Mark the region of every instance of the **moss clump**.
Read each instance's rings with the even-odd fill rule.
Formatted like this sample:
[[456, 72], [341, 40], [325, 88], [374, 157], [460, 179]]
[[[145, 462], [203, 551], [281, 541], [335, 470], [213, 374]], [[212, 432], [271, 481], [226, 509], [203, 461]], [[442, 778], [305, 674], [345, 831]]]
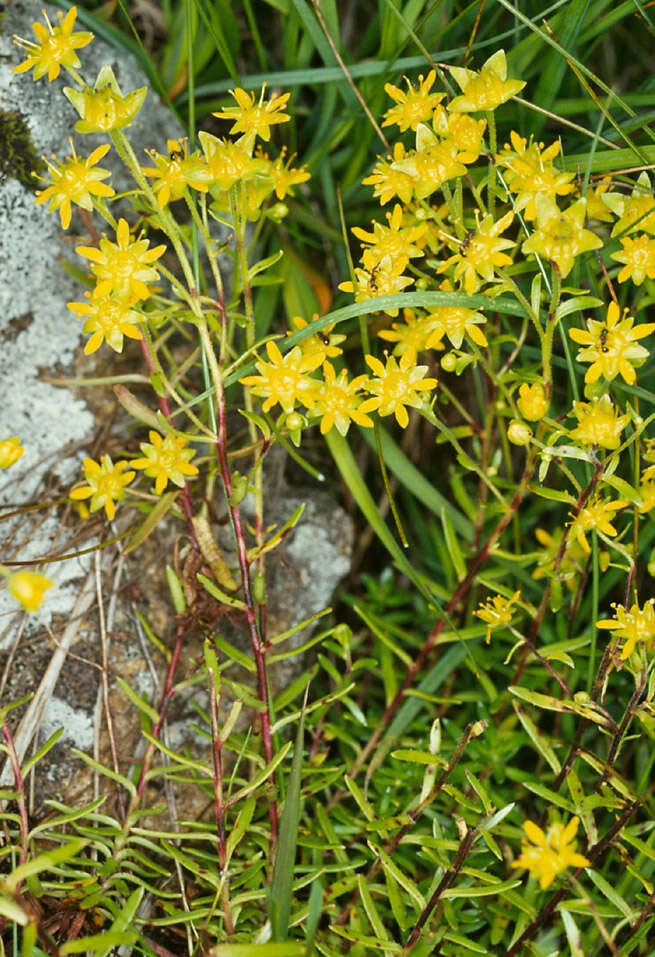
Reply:
[[25, 116], [18, 110], [0, 110], [0, 183], [9, 178], [16, 179], [29, 190], [34, 191], [38, 188], [38, 180], [34, 174], [42, 172], [44, 167], [43, 163], [36, 153], [31, 138], [28, 125]]

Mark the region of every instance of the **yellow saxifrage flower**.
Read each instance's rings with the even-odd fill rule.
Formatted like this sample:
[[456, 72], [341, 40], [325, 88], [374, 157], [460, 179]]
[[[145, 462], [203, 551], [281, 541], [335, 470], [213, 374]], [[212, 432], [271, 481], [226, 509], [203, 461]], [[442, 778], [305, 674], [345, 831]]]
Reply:
[[[486, 347], [488, 343], [483, 331], [478, 326], [487, 322], [483, 314], [467, 307], [459, 306], [442, 306], [434, 309], [428, 318], [431, 325], [430, 332], [426, 342], [426, 348], [441, 348], [441, 340], [445, 335], [455, 349], [461, 348], [465, 333], [479, 346]], [[452, 292], [452, 284], [446, 279], [439, 288], [443, 291]]]
[[[276, 196], [281, 202], [288, 195], [293, 195], [292, 187], [302, 183], [310, 179], [310, 175], [305, 166], [294, 168], [290, 165], [294, 158], [294, 155], [285, 161], [286, 155], [286, 148], [283, 148], [278, 158], [270, 164], [269, 173], [273, 181]], [[263, 158], [267, 159], [266, 154]]]
[[34, 22], [32, 27], [39, 43], [13, 36], [14, 43], [23, 49], [28, 54], [27, 59], [13, 69], [13, 73], [23, 73], [34, 67], [34, 81], [39, 80], [47, 71], [49, 83], [59, 75], [62, 66], [66, 69], [77, 69], [81, 62], [74, 51], [87, 45], [94, 38], [91, 32], [73, 32], [77, 11], [77, 7], [71, 7], [65, 17], [58, 11], [59, 24], [53, 27], [44, 9], [43, 13], [46, 26], [39, 22]]
[[122, 353], [124, 336], [138, 341], [143, 337], [136, 324], [143, 321], [143, 316], [131, 308], [130, 304], [111, 297], [91, 298], [86, 302], [72, 302], [67, 304], [69, 309], [76, 314], [77, 319], [84, 322], [83, 333], [92, 333], [84, 348], [85, 354], [89, 355], [95, 352], [105, 341], [115, 352]]
[[189, 157], [188, 150], [188, 141], [184, 138], [179, 140], [171, 139], [167, 141], [168, 156], [164, 156], [154, 151], [147, 151], [156, 167], [142, 168], [142, 172], [149, 178], [154, 180], [153, 188], [156, 195], [158, 208], [162, 209], [170, 202], [182, 198], [188, 186], [200, 192], [207, 192], [211, 176], [206, 163], [202, 161], [198, 150]]
[[567, 195], [575, 189], [574, 179], [575, 173], [565, 173], [554, 168], [552, 161], [560, 153], [560, 142], [556, 141], [544, 149], [544, 143], [534, 143], [531, 137], [529, 144], [526, 139], [511, 130], [510, 134], [511, 146], [506, 144], [505, 149], [497, 158], [498, 165], [506, 168], [505, 179], [508, 189], [516, 195], [514, 206], [515, 211], [523, 211], [526, 220], [533, 221], [536, 216], [536, 196], [540, 193], [553, 199], [557, 196]]
[[525, 868], [537, 879], [542, 890], [547, 889], [557, 875], [570, 867], [585, 867], [590, 864], [589, 860], [575, 850], [574, 840], [579, 822], [578, 817], [573, 817], [565, 827], [562, 822], [553, 822], [545, 832], [532, 821], [524, 821], [524, 829], [527, 839], [522, 841], [522, 852], [519, 858], [511, 864], [513, 868]]
[[366, 389], [376, 397], [376, 407], [379, 415], [384, 416], [394, 413], [398, 424], [405, 429], [409, 420], [406, 406], [420, 408], [426, 399], [425, 393], [434, 389], [437, 385], [437, 379], [424, 377], [429, 368], [424, 365], [416, 366], [416, 354], [411, 350], [407, 350], [397, 363], [394, 356], [386, 356], [386, 366], [378, 359], [370, 355], [365, 355], [365, 360], [376, 376], [366, 383]]
[[84, 246], [76, 247], [76, 252], [92, 261], [91, 269], [97, 279], [97, 284], [92, 294], [94, 298], [102, 298], [110, 295], [133, 302], [148, 298], [151, 289], [145, 284], [155, 281], [159, 278], [159, 272], [151, 265], [166, 251], [166, 246], [162, 245], [149, 249], [149, 241], [141, 238], [131, 241], [128, 222], [121, 218], [118, 223], [116, 234], [117, 243], [110, 242], [103, 233], [99, 248]]
[[198, 474], [198, 468], [190, 463], [190, 459], [196, 454], [194, 450], [186, 447], [188, 440], [183, 436], [176, 436], [170, 433], [165, 439], [157, 432], [152, 429], [149, 433], [150, 443], [141, 443], [140, 447], [144, 457], [130, 461], [131, 468], [143, 469], [147, 477], [155, 478], [155, 494], [161, 494], [166, 488], [169, 480], [179, 487], [185, 487], [185, 476], [192, 476]]
[[63, 91], [81, 118], [75, 125], [75, 130], [80, 133], [107, 132], [124, 128], [130, 125], [143, 104], [147, 93], [147, 88], [143, 87], [123, 96], [111, 67], [105, 64], [100, 71], [94, 88], [87, 87], [83, 90], [75, 90], [67, 87]]
[[[339, 289], [346, 292], [354, 293], [355, 301], [363, 301], [400, 292], [414, 281], [411, 277], [402, 275], [405, 265], [402, 261], [395, 263], [389, 257], [385, 257], [380, 263], [369, 270], [358, 268], [354, 269], [357, 285], [356, 287], [351, 280], [339, 284]], [[388, 314], [395, 317], [398, 313], [398, 309], [388, 309]]]
[[115, 502], [119, 502], [124, 498], [125, 488], [132, 480], [135, 475], [134, 471], [125, 472], [129, 462], [123, 460], [113, 463], [109, 455], [103, 455], [100, 463], [88, 458], [84, 459], [83, 470], [88, 485], [73, 489], [70, 493], [70, 498], [76, 501], [91, 498], [90, 511], [94, 512], [104, 507], [109, 521], [115, 517]]
[[451, 112], [465, 112], [490, 111], [508, 100], [523, 89], [525, 82], [517, 80], [507, 80], [507, 64], [504, 50], [500, 50], [487, 59], [479, 72], [459, 67], [450, 67], [450, 72], [462, 91], [462, 95], [454, 98], [449, 105]]
[[522, 383], [519, 388], [519, 397], [517, 401], [518, 408], [524, 418], [530, 421], [537, 421], [543, 418], [546, 414], [549, 407], [549, 403], [546, 397], [544, 389], [541, 383], [535, 383], [531, 385], [527, 383]]
[[615, 618], [596, 621], [597, 628], [614, 630], [614, 637], [626, 639], [619, 655], [623, 660], [627, 659], [635, 649], [637, 642], [648, 644], [655, 639], [655, 599], [650, 598], [640, 610], [638, 602], [634, 603], [629, 610], [615, 603], [611, 606], [615, 609]]
[[19, 436], [13, 436], [0, 441], [0, 469], [8, 469], [18, 461], [24, 453], [25, 449], [20, 444], [20, 440]]
[[576, 257], [584, 252], [602, 247], [602, 240], [584, 227], [586, 204], [584, 199], [580, 199], [565, 210], [559, 210], [554, 200], [539, 193], [535, 199], [538, 227], [522, 245], [522, 252], [536, 254], [556, 264], [562, 278], [566, 277], [573, 268]]
[[448, 110], [440, 107], [435, 114], [433, 125], [436, 132], [442, 139], [444, 145], [451, 146], [456, 153], [459, 162], [469, 164], [476, 162], [483, 148], [483, 140], [488, 122], [484, 119], [477, 120], [465, 113], [453, 113]]
[[261, 408], [267, 413], [278, 402], [287, 413], [292, 411], [296, 402], [301, 401], [308, 409], [314, 405], [314, 390], [318, 382], [309, 378], [309, 374], [319, 367], [324, 360], [320, 354], [305, 356], [297, 345], [283, 356], [275, 342], [268, 340], [266, 347], [270, 363], [257, 358], [256, 367], [260, 374], [247, 376], [240, 380], [241, 384], [251, 386], [254, 394], [267, 399]]
[[249, 138], [253, 143], [256, 135], [265, 141], [270, 141], [270, 126], [289, 121], [291, 117], [283, 111], [291, 94], [287, 93], [278, 96], [274, 96], [271, 100], [264, 102], [265, 85], [263, 83], [258, 103], [255, 99], [255, 95], [240, 88], [229, 91], [236, 101], [237, 105], [211, 114], [220, 119], [234, 120], [234, 124], [230, 130], [231, 134], [242, 133], [246, 142]]
[[585, 383], [594, 383], [602, 376], [611, 382], [619, 373], [628, 384], [634, 384], [636, 377], [633, 363], [641, 364], [649, 355], [648, 350], [635, 343], [655, 330], [655, 322], [633, 326], [634, 320], [625, 310], [621, 320], [618, 306], [612, 301], [608, 307], [606, 321], [587, 320], [587, 331], [571, 327], [569, 334], [573, 341], [586, 347], [577, 352], [578, 361], [592, 363], [585, 376]]
[[362, 374], [349, 382], [346, 369], [342, 370], [337, 376], [331, 363], [326, 361], [323, 365], [323, 384], [316, 383], [314, 410], [322, 415], [320, 430], [325, 435], [334, 425], [342, 436], [346, 436], [351, 420], [362, 427], [373, 427], [374, 423], [367, 413], [377, 408], [378, 402], [375, 398], [362, 399], [360, 392], [369, 377]]
[[57, 166], [46, 160], [50, 173], [50, 180], [46, 179], [51, 185], [37, 193], [36, 204], [49, 201], [48, 211], [59, 209], [63, 229], [67, 229], [71, 219], [71, 204], [75, 203], [90, 212], [93, 208], [92, 196], [108, 197], [114, 195], [114, 189], [101, 181], [111, 175], [109, 171], [99, 168], [92, 168], [108, 151], [110, 147], [106, 144], [96, 148], [85, 161], [78, 157], [71, 139], [72, 157], [68, 157], [68, 162]]
[[645, 278], [655, 279], [655, 240], [644, 233], [635, 237], [626, 237], [620, 240], [623, 246], [623, 251], [611, 254], [612, 259], [625, 264], [618, 274], [618, 282], [624, 282], [630, 277], [636, 286], [641, 285]]
[[473, 614], [486, 622], [488, 626], [485, 639], [486, 644], [490, 642], [492, 630], [502, 627], [511, 621], [513, 610], [511, 606], [517, 601], [520, 595], [520, 590], [514, 593], [510, 600], [498, 594], [487, 599], [486, 604], [480, 604], [480, 606]]
[[454, 264], [454, 279], [460, 282], [468, 295], [473, 295], [482, 285], [481, 281], [490, 282], [494, 281], [494, 268], [512, 264], [512, 258], [502, 251], [516, 245], [512, 240], [500, 238], [500, 234], [508, 228], [512, 221], [514, 213], [510, 211], [496, 222], [491, 215], [486, 215], [478, 225], [476, 230], [469, 233], [461, 243], [456, 253], [440, 265], [439, 271], [444, 272]]
[[569, 524], [571, 537], [577, 541], [588, 555], [591, 550], [585, 533], [597, 530], [610, 537], [615, 537], [618, 531], [612, 524], [615, 518], [615, 513], [629, 504], [626, 500], [601, 500], [597, 495], [575, 516], [571, 513], [572, 520]]
[[620, 434], [630, 418], [629, 414], [619, 415], [614, 408], [608, 395], [604, 395], [599, 399], [595, 399], [588, 403], [573, 401], [573, 413], [578, 420], [578, 425], [570, 434], [570, 438], [588, 445], [596, 445], [610, 450], [618, 448], [620, 441]]
[[638, 229], [655, 235], [655, 197], [652, 192], [650, 179], [647, 172], [643, 171], [640, 175], [630, 196], [626, 198], [617, 192], [606, 192], [602, 194], [602, 201], [618, 218], [611, 232], [612, 237]]
[[390, 83], [385, 84], [384, 90], [396, 104], [385, 112], [382, 127], [395, 124], [399, 126], [400, 132], [404, 132], [409, 129], [415, 130], [420, 122], [428, 122], [437, 106], [446, 94], [430, 92], [436, 78], [436, 71], [432, 69], [425, 80], [421, 74], [418, 79], [418, 85], [416, 89], [408, 78], [404, 77], [408, 87], [407, 92]]
[[373, 220], [373, 231], [368, 232], [358, 227], [353, 227], [352, 232], [365, 246], [362, 256], [363, 266], [369, 270], [380, 264], [385, 257], [389, 257], [395, 264], [402, 262], [404, 268], [410, 259], [423, 256], [423, 249], [415, 243], [422, 238], [428, 228], [425, 223], [403, 226], [403, 206], [396, 204], [391, 214], [387, 213], [388, 227]]
[[379, 161], [369, 176], [362, 180], [362, 185], [372, 185], [374, 189], [374, 197], [379, 199], [382, 206], [393, 198], [398, 197], [406, 206], [411, 202], [415, 187], [419, 185], [418, 177], [415, 171], [407, 172], [403, 169], [403, 165], [408, 155], [402, 142], [398, 141], [394, 145], [392, 155], [384, 159], [379, 156]]
[[392, 167], [400, 172], [407, 174], [414, 181], [413, 190], [416, 199], [425, 199], [449, 180], [466, 174], [466, 168], [459, 160], [457, 152], [451, 144], [440, 143], [427, 127], [421, 126], [417, 134], [417, 145], [421, 139], [423, 141], [417, 150], [407, 153], [403, 159], [393, 162]]
[[435, 323], [432, 316], [416, 316], [414, 311], [406, 308], [403, 312], [404, 323], [393, 322], [391, 329], [383, 329], [377, 335], [384, 340], [397, 343], [394, 349], [395, 354], [402, 355], [406, 350], [411, 350], [415, 353], [419, 353], [427, 349], [428, 339], [431, 343], [429, 348], [438, 349], [443, 349], [440, 336], [434, 334]]
[[27, 611], [34, 612], [39, 608], [43, 600], [44, 592], [52, 586], [53, 582], [45, 576], [39, 573], [27, 571], [20, 571], [8, 576], [8, 587], [11, 594]]

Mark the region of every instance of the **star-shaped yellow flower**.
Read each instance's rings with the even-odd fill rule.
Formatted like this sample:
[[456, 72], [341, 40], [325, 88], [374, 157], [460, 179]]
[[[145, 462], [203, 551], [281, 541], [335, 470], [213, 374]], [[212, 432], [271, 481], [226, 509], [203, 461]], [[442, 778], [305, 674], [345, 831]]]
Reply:
[[13, 597], [28, 611], [33, 612], [39, 608], [43, 600], [44, 592], [54, 585], [52, 581], [40, 573], [28, 571], [20, 571], [10, 575], [8, 579], [8, 588]]
[[115, 513], [115, 502], [119, 502], [124, 498], [126, 486], [131, 482], [135, 475], [134, 471], [124, 471], [128, 466], [128, 462], [124, 460], [113, 463], [110, 455], [104, 455], [99, 463], [90, 458], [84, 459], [83, 469], [87, 485], [73, 489], [70, 493], [70, 498], [76, 501], [91, 498], [90, 511], [94, 512], [104, 507], [109, 520], [113, 520]]
[[72, 157], [67, 157], [67, 162], [57, 165], [46, 159], [50, 172], [50, 178], [44, 180], [52, 185], [37, 193], [36, 204], [49, 201], [49, 211], [59, 209], [62, 227], [67, 230], [71, 219], [71, 204], [75, 203], [90, 212], [93, 208], [92, 196], [108, 197], [114, 195], [114, 189], [101, 181], [111, 175], [109, 171], [99, 168], [92, 168], [107, 153], [110, 147], [106, 144], [98, 147], [85, 160], [78, 157], [71, 138]]
[[194, 449], [186, 448], [188, 440], [183, 436], [177, 436], [170, 434], [164, 438], [157, 432], [152, 429], [149, 433], [150, 443], [141, 443], [140, 447], [144, 457], [130, 461], [131, 468], [143, 469], [147, 477], [155, 478], [155, 491], [159, 496], [166, 488], [169, 480], [179, 487], [184, 487], [186, 476], [192, 476], [198, 474], [198, 468], [190, 463], [190, 459], [195, 455]]
[[431, 70], [425, 80], [421, 74], [418, 79], [418, 85], [416, 89], [408, 78], [404, 77], [407, 84], [407, 92], [390, 83], [385, 84], [384, 90], [396, 104], [384, 113], [383, 127], [395, 124], [399, 126], [400, 132], [404, 132], [408, 129], [416, 130], [419, 123], [429, 121], [435, 109], [445, 94], [430, 92], [436, 78], [436, 70]]
[[291, 94], [287, 93], [277, 96], [273, 96], [269, 101], [264, 101], [265, 85], [263, 83], [258, 102], [253, 93], [249, 93], [239, 87], [229, 92], [236, 101], [237, 105], [211, 114], [215, 117], [235, 121], [229, 133], [243, 133], [243, 147], [250, 151], [257, 135], [264, 141], [270, 140], [270, 126], [289, 121], [291, 117], [283, 111]]
[[487, 59], [479, 72], [459, 67], [450, 67], [450, 72], [462, 91], [462, 95], [454, 98], [449, 105], [451, 112], [465, 112], [490, 111], [508, 100], [523, 89], [525, 82], [517, 80], [507, 80], [507, 65], [505, 52], [501, 49]]
[[637, 344], [637, 340], [642, 339], [655, 330], [655, 322], [634, 326], [634, 320], [625, 310], [622, 319], [616, 302], [611, 302], [608, 308], [606, 321], [587, 320], [587, 331], [576, 328], [571, 328], [568, 335], [577, 343], [585, 347], [578, 352], [577, 357], [578, 361], [592, 363], [585, 375], [585, 383], [594, 383], [602, 376], [611, 382], [619, 373], [628, 384], [634, 384], [636, 377], [634, 364], [641, 364], [649, 355], [648, 350]]
[[367, 413], [377, 408], [378, 402], [375, 398], [362, 399], [361, 390], [369, 378], [363, 374], [348, 382], [348, 373], [344, 368], [337, 376], [331, 363], [326, 361], [323, 365], [323, 383], [316, 383], [314, 411], [321, 415], [320, 432], [325, 435], [334, 425], [341, 435], [346, 435], [351, 421], [363, 427], [373, 427], [374, 423]]
[[638, 602], [634, 603], [629, 610], [620, 605], [612, 604], [615, 611], [615, 618], [596, 621], [596, 628], [615, 630], [615, 637], [626, 639], [619, 656], [625, 660], [632, 654], [638, 642], [649, 644], [655, 639], [655, 599], [650, 598], [640, 610]]
[[515, 868], [525, 868], [538, 880], [542, 890], [547, 889], [558, 874], [571, 867], [586, 867], [590, 863], [588, 859], [576, 852], [574, 840], [579, 822], [578, 817], [573, 817], [565, 827], [562, 822], [553, 822], [545, 832], [537, 825], [530, 821], [524, 821], [524, 829], [527, 839], [522, 841], [522, 852], [519, 858], [511, 864]]
[[564, 210], [560, 210], [552, 198], [540, 193], [535, 198], [538, 227], [522, 245], [522, 252], [536, 254], [556, 264], [562, 278], [566, 277], [573, 268], [576, 257], [585, 252], [602, 247], [602, 240], [589, 230], [584, 228], [586, 204], [584, 199], [580, 199]]
[[406, 406], [420, 408], [425, 402], [425, 393], [434, 389], [437, 385], [437, 379], [424, 377], [429, 368], [425, 365], [416, 366], [416, 353], [409, 349], [401, 356], [399, 364], [394, 356], [386, 356], [386, 365], [374, 356], [366, 355], [365, 360], [376, 377], [367, 381], [365, 388], [374, 395], [378, 413], [382, 416], [394, 414], [399, 425], [404, 429], [408, 425], [409, 419]]
[[353, 227], [352, 232], [365, 245], [362, 261], [366, 269], [370, 270], [381, 263], [385, 257], [389, 257], [394, 263], [403, 262], [403, 269], [410, 259], [423, 256], [423, 249], [417, 243], [423, 236], [427, 228], [426, 224], [413, 221], [408, 225], [403, 225], [404, 210], [401, 204], [396, 204], [392, 213], [387, 214], [388, 226], [375, 221], [372, 224], [374, 230], [368, 232], [358, 227]]
[[587, 445], [596, 445], [608, 449], [615, 449], [619, 446], [621, 432], [630, 419], [630, 414], [620, 415], [615, 409], [608, 395], [604, 395], [599, 399], [594, 399], [587, 403], [579, 401], [573, 401], [573, 413], [578, 420], [578, 426], [570, 432], [570, 437]]
[[520, 595], [520, 590], [514, 593], [512, 597], [508, 599], [498, 593], [492, 597], [488, 598], [486, 604], [481, 604], [479, 608], [473, 614], [486, 622], [488, 626], [485, 641], [488, 644], [491, 638], [491, 632], [497, 628], [502, 627], [510, 622], [512, 617], [513, 611], [512, 607], [517, 601]]
[[81, 118], [75, 125], [75, 130], [80, 133], [107, 132], [128, 127], [143, 104], [148, 90], [145, 86], [124, 96], [121, 91], [111, 68], [106, 64], [101, 69], [94, 87], [77, 90], [67, 87], [63, 91]]
[[316, 381], [309, 378], [309, 374], [321, 365], [324, 357], [319, 354], [305, 356], [297, 345], [283, 356], [275, 343], [271, 339], [265, 344], [270, 362], [257, 359], [256, 367], [260, 374], [247, 376], [240, 380], [241, 384], [251, 386], [254, 394], [265, 398], [262, 408], [266, 413], [278, 402], [287, 413], [292, 411], [297, 401], [302, 402], [308, 409], [313, 406]]
[[460, 281], [468, 295], [473, 295], [482, 285], [481, 281], [494, 282], [494, 268], [512, 264], [512, 259], [503, 251], [516, 245], [512, 240], [500, 238], [500, 234], [506, 230], [512, 222], [514, 213], [510, 211], [496, 221], [489, 214], [484, 217], [475, 230], [471, 230], [458, 247], [457, 252], [439, 266], [439, 271], [444, 272], [454, 264], [454, 279]]
[[25, 449], [21, 446], [19, 436], [13, 436], [0, 441], [0, 468], [5, 469], [9, 468], [17, 462], [24, 453]]
[[570, 512], [572, 520], [569, 524], [571, 538], [576, 540], [588, 555], [591, 550], [585, 533], [593, 531], [599, 531], [610, 537], [617, 536], [617, 531], [612, 523], [615, 519], [615, 513], [628, 505], [626, 500], [603, 500], [597, 495], [575, 516]]
[[59, 74], [62, 66], [67, 70], [79, 68], [81, 62], [74, 51], [89, 44], [93, 38], [93, 34], [89, 32], [73, 32], [77, 11], [74, 6], [69, 9], [64, 19], [62, 12], [58, 11], [59, 24], [53, 27], [44, 9], [43, 14], [47, 26], [37, 21], [33, 23], [33, 30], [39, 43], [13, 36], [13, 41], [27, 53], [27, 59], [13, 69], [13, 73], [23, 73], [34, 67], [34, 81], [47, 73], [49, 82], [54, 80]]
[[76, 247], [76, 252], [92, 261], [91, 268], [98, 282], [93, 292], [93, 298], [104, 298], [112, 294], [117, 298], [132, 302], [149, 298], [150, 290], [147, 284], [158, 279], [160, 274], [152, 264], [164, 254], [166, 246], [162, 245], [149, 249], [149, 242], [141, 237], [132, 241], [127, 220], [120, 218], [118, 224], [116, 234], [116, 244], [109, 241], [104, 235], [100, 240], [99, 248], [83, 246]]
[[92, 334], [85, 346], [84, 353], [89, 355], [95, 352], [105, 341], [115, 352], [122, 353], [124, 336], [138, 341], [143, 337], [136, 324], [143, 321], [143, 316], [130, 307], [130, 303], [111, 297], [92, 297], [86, 302], [68, 302], [68, 308], [76, 314], [76, 318], [84, 322], [83, 332]]
[[618, 275], [618, 280], [620, 284], [630, 278], [636, 286], [641, 285], [645, 278], [655, 279], [655, 239], [644, 233], [633, 237], [629, 236], [621, 239], [623, 249], [619, 252], [611, 254], [611, 258], [624, 264]]
[[154, 167], [142, 168], [142, 172], [148, 177], [154, 180], [153, 186], [157, 199], [158, 208], [163, 209], [169, 202], [182, 198], [188, 186], [201, 192], [207, 192], [211, 176], [206, 163], [201, 158], [198, 150], [189, 157], [188, 150], [188, 142], [185, 138], [180, 140], [172, 139], [167, 140], [168, 157], [153, 151], [147, 153], [155, 163]]

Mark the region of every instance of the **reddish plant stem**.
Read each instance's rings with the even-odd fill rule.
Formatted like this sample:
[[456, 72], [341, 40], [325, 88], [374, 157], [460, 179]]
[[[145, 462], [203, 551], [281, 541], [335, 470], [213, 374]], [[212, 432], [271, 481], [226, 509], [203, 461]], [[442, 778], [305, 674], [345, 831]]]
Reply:
[[[18, 866], [22, 865], [27, 861], [28, 853], [28, 834], [29, 830], [24, 783], [17, 754], [8, 723], [5, 719], [2, 726], [2, 730], [9, 752], [9, 757], [16, 786], [21, 838]], [[16, 887], [16, 892], [20, 891], [21, 881]]]
[[622, 946], [624, 946], [639, 930], [649, 915], [655, 905], [655, 892], [649, 898], [644, 907], [638, 919], [635, 924], [631, 926], [630, 931], [622, 941]]
[[[570, 892], [570, 888], [562, 887], [551, 898], [539, 914], [524, 931], [516, 942], [507, 952], [505, 957], [515, 957], [529, 940], [533, 939], [540, 927], [545, 926], [557, 906]], [[603, 852], [627, 822], [641, 802], [638, 800], [628, 806], [621, 816], [612, 826], [600, 841], [590, 849], [587, 855], [591, 865]], [[575, 878], [579, 877], [585, 868], [581, 867], [572, 872]]]
[[[174, 693], [174, 681], [175, 673], [183, 645], [183, 636], [179, 631], [168, 667], [159, 708], [159, 715], [151, 733], [152, 739], [159, 739], [170, 702]], [[149, 741], [144, 755], [136, 793], [132, 800], [127, 816], [140, 804], [145, 788], [146, 778], [155, 748], [154, 741]]]
[[[245, 614], [257, 675], [259, 697], [264, 707], [260, 714], [263, 750], [266, 762], [270, 763], [273, 758], [273, 747], [269, 700], [264, 648], [258, 631], [257, 606], [252, 591], [246, 542], [239, 507], [231, 503], [233, 491], [232, 479], [227, 452], [227, 433], [225, 395], [220, 374], [216, 374], [217, 440], [216, 444], [219, 467], [233, 527], [237, 550], [245, 607]], [[269, 799], [269, 817], [271, 825], [272, 850], [277, 845], [278, 823], [277, 804], [273, 787], [271, 785]], [[224, 302], [221, 296], [219, 306], [222, 324], [226, 322]], [[210, 349], [212, 343], [207, 343]]]
[[[192, 544], [196, 552], [200, 552], [200, 550], [195, 533], [192, 517], [192, 511], [188, 481], [185, 478], [181, 496], [182, 504]], [[151, 374], [156, 374], [158, 370], [157, 365], [146, 338], [143, 335], [140, 341], [141, 349], [145, 359], [146, 363]], [[157, 394], [157, 398], [160, 409], [169, 424], [173, 429], [172, 414], [168, 397]]]
[[422, 669], [427, 657], [434, 647], [449, 618], [471, 587], [478, 572], [488, 558], [493, 546], [511, 521], [522, 500], [534, 470], [536, 456], [533, 451], [529, 456], [524, 472], [516, 492], [506, 512], [501, 518], [485, 543], [472, 561], [465, 577], [460, 583], [446, 607], [443, 617], [438, 620], [423, 647], [410, 667], [399, 690], [382, 717], [379, 724], [366, 745], [357, 757], [350, 772], [350, 777], [355, 780], [369, 756], [377, 746], [386, 728], [402, 703], [406, 692]]
[[439, 909], [435, 923], [438, 927], [443, 909], [443, 901], [440, 900], [443, 893], [452, 885], [477, 837], [477, 829], [470, 829], [461, 841], [456, 855], [451, 866], [444, 874], [440, 882], [420, 916], [407, 942], [404, 953], [408, 954], [418, 942], [423, 928], [435, 907], [439, 904]]
[[645, 667], [642, 672], [639, 684], [636, 687], [626, 708], [623, 718], [610, 746], [607, 761], [607, 767], [598, 785], [598, 790], [607, 779], [612, 768], [621, 742], [634, 713], [635, 708], [644, 691], [646, 685], [647, 675]]
[[217, 829], [219, 866], [223, 883], [222, 890], [222, 899], [226, 933], [231, 936], [234, 932], [234, 925], [231, 911], [227, 870], [227, 857], [225, 819], [225, 809], [223, 801], [222, 757], [221, 753], [223, 742], [219, 732], [218, 723], [218, 704], [214, 674], [210, 667], [208, 670], [212, 740], [212, 749], [214, 776], [215, 813]]

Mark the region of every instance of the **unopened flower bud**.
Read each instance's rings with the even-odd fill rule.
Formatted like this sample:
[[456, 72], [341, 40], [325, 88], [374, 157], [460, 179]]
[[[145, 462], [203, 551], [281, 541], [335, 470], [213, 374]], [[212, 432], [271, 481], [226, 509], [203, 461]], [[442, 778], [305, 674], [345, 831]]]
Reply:
[[453, 372], [456, 367], [457, 359], [456, 355], [452, 352], [448, 352], [441, 358], [440, 362], [441, 366], [445, 371], [449, 372]]
[[546, 414], [548, 410], [549, 404], [542, 385], [538, 383], [531, 385], [524, 383], [519, 387], [519, 398], [517, 402], [519, 410], [524, 418], [530, 421], [536, 421], [542, 419]]
[[515, 419], [511, 421], [507, 431], [507, 436], [510, 442], [518, 446], [525, 446], [529, 444], [533, 436], [532, 429], [523, 421]]

